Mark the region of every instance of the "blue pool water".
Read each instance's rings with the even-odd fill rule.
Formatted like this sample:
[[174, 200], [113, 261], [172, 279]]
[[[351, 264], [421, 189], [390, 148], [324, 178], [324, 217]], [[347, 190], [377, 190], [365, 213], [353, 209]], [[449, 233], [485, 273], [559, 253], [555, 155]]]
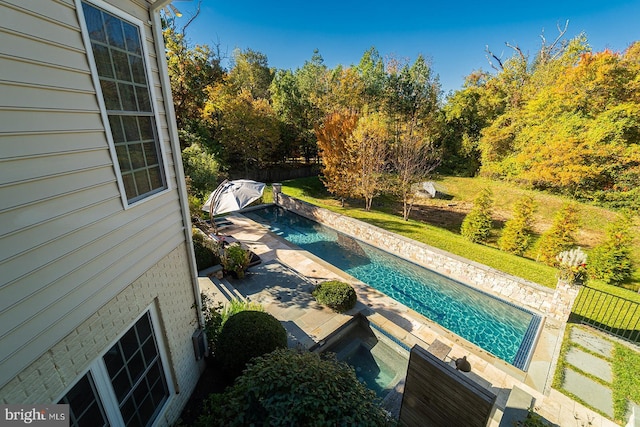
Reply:
[[540, 320], [539, 316], [469, 287], [461, 283], [345, 235], [327, 227], [276, 206], [270, 206], [262, 209], [245, 212], [245, 216], [267, 226], [276, 234], [323, 259], [372, 287], [389, 296], [516, 367], [523, 368], [527, 364], [529, 354]]
[[364, 316], [356, 316], [338, 332], [328, 337], [325, 344], [319, 351], [324, 352], [331, 352], [336, 354], [338, 360], [345, 362], [354, 368], [357, 378], [377, 394], [380, 398], [384, 398], [398, 383], [406, 374], [409, 357], [409, 349], [395, 343], [387, 337], [386, 333], [375, 326], [371, 326]]

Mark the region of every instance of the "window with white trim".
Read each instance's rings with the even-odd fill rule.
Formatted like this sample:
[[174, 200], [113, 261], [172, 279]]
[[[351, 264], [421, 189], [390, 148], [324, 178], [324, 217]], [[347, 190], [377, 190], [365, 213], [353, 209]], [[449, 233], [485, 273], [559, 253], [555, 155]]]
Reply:
[[90, 426], [101, 427], [109, 427], [109, 423], [101, 401], [100, 401], [96, 387], [91, 372], [85, 374], [59, 402], [61, 404], [70, 404], [69, 423], [70, 427]]
[[130, 204], [167, 188], [158, 135], [146, 68], [140, 28], [108, 12], [86, 2], [82, 2], [82, 7], [105, 108], [114, 145], [120, 174], [127, 200]]
[[142, 426], [151, 426], [170, 396], [158, 345], [154, 332], [151, 314], [148, 310], [100, 359], [93, 363], [88, 373], [84, 376], [57, 402], [70, 404], [70, 426], [107, 426], [111, 425]]

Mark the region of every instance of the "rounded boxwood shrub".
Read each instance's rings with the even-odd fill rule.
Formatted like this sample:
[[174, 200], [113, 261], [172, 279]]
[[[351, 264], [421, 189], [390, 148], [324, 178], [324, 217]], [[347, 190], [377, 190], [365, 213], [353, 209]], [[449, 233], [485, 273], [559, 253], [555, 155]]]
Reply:
[[273, 316], [265, 312], [248, 310], [239, 312], [233, 315], [225, 322], [219, 335], [216, 348], [218, 360], [224, 372], [231, 378], [239, 376], [249, 360], [255, 357], [269, 353], [279, 348], [287, 348], [287, 333], [281, 323]]
[[375, 393], [358, 380], [353, 369], [345, 363], [337, 361], [334, 355], [321, 356], [315, 353], [290, 349], [279, 349], [252, 361], [244, 372], [231, 387], [221, 394], [212, 394], [204, 403], [204, 409], [196, 425], [200, 427], [223, 426], [371, 426], [388, 426], [394, 424], [381, 407]]
[[342, 313], [354, 307], [357, 299], [356, 293], [353, 287], [347, 283], [339, 281], [327, 281], [317, 285], [312, 294], [320, 304], [326, 305], [335, 311]]

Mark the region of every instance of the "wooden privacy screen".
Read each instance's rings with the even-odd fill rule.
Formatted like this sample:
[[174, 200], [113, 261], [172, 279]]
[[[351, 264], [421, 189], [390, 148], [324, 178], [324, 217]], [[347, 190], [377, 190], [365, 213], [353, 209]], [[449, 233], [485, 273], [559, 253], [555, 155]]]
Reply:
[[402, 426], [439, 426], [448, 427], [455, 426], [482, 427], [486, 426], [496, 399], [496, 395], [485, 389], [424, 349], [416, 345], [411, 350], [399, 420]]

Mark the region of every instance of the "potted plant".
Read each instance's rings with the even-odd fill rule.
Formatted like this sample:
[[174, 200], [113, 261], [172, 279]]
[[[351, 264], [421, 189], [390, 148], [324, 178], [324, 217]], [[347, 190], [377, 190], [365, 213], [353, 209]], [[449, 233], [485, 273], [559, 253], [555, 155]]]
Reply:
[[225, 272], [233, 274], [238, 278], [243, 278], [246, 270], [248, 267], [250, 259], [250, 251], [243, 249], [237, 242], [224, 247], [222, 258], [222, 265]]

